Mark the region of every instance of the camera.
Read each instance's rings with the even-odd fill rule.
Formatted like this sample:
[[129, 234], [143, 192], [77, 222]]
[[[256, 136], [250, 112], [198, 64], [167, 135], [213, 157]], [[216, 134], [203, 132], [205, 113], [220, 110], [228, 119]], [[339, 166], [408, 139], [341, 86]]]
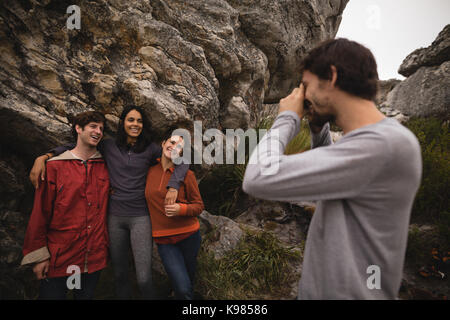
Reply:
[[304, 99], [304, 109], [307, 110], [311, 107], [311, 103], [308, 99]]

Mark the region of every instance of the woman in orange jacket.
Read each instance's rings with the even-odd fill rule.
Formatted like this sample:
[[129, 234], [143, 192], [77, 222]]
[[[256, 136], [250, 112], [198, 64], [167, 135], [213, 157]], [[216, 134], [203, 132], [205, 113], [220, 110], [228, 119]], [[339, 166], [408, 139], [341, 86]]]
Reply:
[[200, 225], [197, 216], [203, 211], [204, 206], [194, 173], [189, 169], [179, 190], [176, 203], [171, 205], [165, 205], [164, 201], [166, 192], [166, 186], [174, 170], [173, 159], [181, 154], [184, 143], [183, 137], [175, 135], [171, 135], [162, 142], [162, 156], [158, 164], [150, 168], [147, 177], [145, 193], [152, 224], [152, 234], [154, 241], [157, 245], [162, 262], [174, 288], [176, 299], [193, 299], [193, 287], [197, 261], [197, 257], [201, 242], [201, 238], [199, 230]]

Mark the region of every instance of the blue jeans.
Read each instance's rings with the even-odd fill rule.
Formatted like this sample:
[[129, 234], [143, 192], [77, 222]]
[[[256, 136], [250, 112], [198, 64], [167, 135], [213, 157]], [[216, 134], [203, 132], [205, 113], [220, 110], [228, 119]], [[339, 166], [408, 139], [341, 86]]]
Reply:
[[[67, 284], [68, 275], [63, 277], [49, 278], [40, 280], [39, 296], [38, 300], [65, 300], [68, 289]], [[81, 289], [73, 289], [74, 299], [77, 300], [92, 300], [93, 298], [95, 289], [100, 277], [101, 270], [89, 274], [87, 273], [81, 273], [80, 284]]]
[[159, 254], [165, 269], [174, 288], [175, 294], [175, 298], [178, 300], [193, 300], [193, 287], [197, 263], [197, 257], [201, 243], [200, 231], [197, 232], [185, 239], [174, 244], [157, 244]]

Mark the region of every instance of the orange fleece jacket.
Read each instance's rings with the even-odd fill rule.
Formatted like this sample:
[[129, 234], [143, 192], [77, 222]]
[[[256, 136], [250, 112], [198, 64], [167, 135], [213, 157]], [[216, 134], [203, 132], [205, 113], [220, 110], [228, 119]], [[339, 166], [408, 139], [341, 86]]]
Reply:
[[173, 172], [173, 167], [168, 169], [164, 172], [162, 165], [159, 163], [149, 169], [147, 177], [145, 193], [152, 224], [152, 237], [162, 237], [180, 234], [198, 230], [200, 226], [197, 217], [203, 211], [204, 206], [195, 176], [196, 175], [189, 169], [185, 178], [178, 191], [177, 203], [181, 206], [179, 215], [174, 217], [168, 217], [165, 215], [164, 202], [167, 191], [166, 187]]

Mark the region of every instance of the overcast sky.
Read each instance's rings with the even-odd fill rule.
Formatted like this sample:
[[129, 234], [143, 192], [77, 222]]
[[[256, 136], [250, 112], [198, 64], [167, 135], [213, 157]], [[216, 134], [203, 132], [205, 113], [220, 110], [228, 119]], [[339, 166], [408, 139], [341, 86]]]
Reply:
[[378, 66], [379, 78], [383, 80], [392, 78], [405, 79], [397, 71], [404, 58], [410, 53], [416, 49], [429, 46], [435, 39], [444, 26], [450, 23], [450, 0], [350, 0], [344, 11], [342, 20], [336, 37], [344, 37], [361, 43], [370, 49], [375, 56]]

